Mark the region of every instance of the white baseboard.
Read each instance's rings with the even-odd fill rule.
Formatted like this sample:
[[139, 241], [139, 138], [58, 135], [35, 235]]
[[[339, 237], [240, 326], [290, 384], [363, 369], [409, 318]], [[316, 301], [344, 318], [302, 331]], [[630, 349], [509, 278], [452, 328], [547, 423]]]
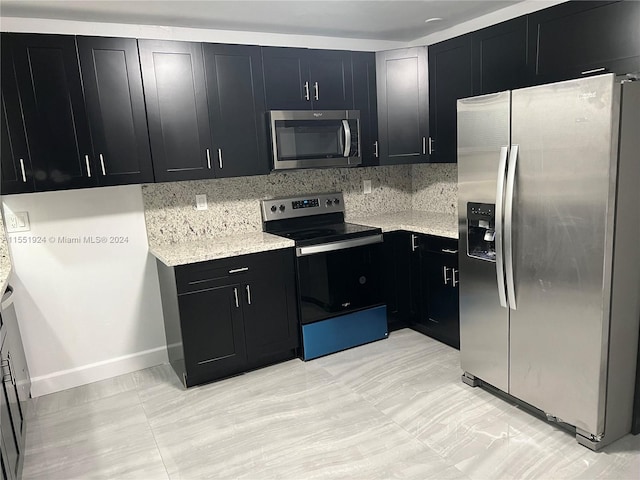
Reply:
[[165, 346], [155, 348], [78, 367], [72, 369], [64, 370], [41, 376], [31, 378], [31, 397], [37, 397], [121, 375], [161, 364], [168, 363], [167, 350]]

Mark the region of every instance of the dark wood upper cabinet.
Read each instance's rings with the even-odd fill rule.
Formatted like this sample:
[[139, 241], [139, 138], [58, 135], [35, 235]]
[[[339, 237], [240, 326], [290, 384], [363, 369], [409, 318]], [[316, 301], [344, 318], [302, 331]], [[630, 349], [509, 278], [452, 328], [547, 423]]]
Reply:
[[427, 141], [429, 134], [429, 103], [427, 53], [426, 47], [415, 47], [376, 53], [376, 69], [379, 147], [380, 165], [428, 162]]
[[308, 56], [311, 104], [314, 110], [348, 110], [353, 109], [352, 63], [352, 55], [351, 51], [329, 50], [308, 50]]
[[472, 33], [473, 95], [487, 94], [527, 86], [529, 82], [529, 68], [527, 44], [528, 39], [527, 22], [527, 16], [522, 16]]
[[1, 111], [0, 125], [1, 129], [0, 148], [0, 161], [1, 167], [0, 178], [2, 182], [0, 192], [2, 194], [10, 194], [34, 192], [34, 185], [31, 164], [17, 88], [10, 49], [7, 43], [3, 41], [1, 56]]
[[429, 114], [430, 122], [428, 147], [431, 162], [453, 163], [457, 162], [457, 116], [456, 103], [458, 99], [472, 96], [471, 35], [463, 35], [428, 47], [429, 65]]
[[173, 181], [212, 178], [214, 157], [208, 110], [202, 45], [197, 43], [151, 40], [138, 40], [147, 113], [149, 134], [156, 181]]
[[266, 96], [266, 106], [268, 110], [345, 110], [353, 108], [352, 74], [351, 69], [351, 51], [311, 50], [302, 48], [262, 47], [264, 67], [264, 81]]
[[256, 46], [209, 44], [203, 44], [210, 120], [213, 136], [213, 166], [216, 177], [230, 177], [263, 174], [270, 172], [267, 137], [267, 120], [265, 111], [264, 88], [262, 76], [262, 60], [260, 48]]
[[375, 52], [352, 52], [353, 86], [354, 109], [360, 111], [360, 133], [362, 166], [371, 166], [379, 164], [379, 153], [376, 80], [376, 73]]
[[533, 62], [534, 83], [543, 83], [574, 78], [591, 74], [610, 72], [622, 74], [640, 71], [640, 2], [631, 0], [613, 2], [591, 1], [572, 1], [548, 8], [529, 15], [529, 55]]
[[136, 39], [124, 38], [78, 37], [77, 42], [87, 110], [94, 148], [94, 158], [97, 158], [98, 166], [97, 176], [101, 185], [153, 182], [153, 176], [141, 75], [137, 44]]
[[36, 191], [88, 187], [97, 185], [96, 161], [92, 156], [92, 146], [84, 101], [74, 36], [29, 34], [3, 34], [3, 40], [10, 43], [31, 157]]

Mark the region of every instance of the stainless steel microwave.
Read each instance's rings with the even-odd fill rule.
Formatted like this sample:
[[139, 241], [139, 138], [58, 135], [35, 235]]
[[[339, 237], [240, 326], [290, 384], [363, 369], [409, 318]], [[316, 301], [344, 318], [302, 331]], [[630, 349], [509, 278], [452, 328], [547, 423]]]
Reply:
[[360, 112], [356, 110], [342, 110], [338, 111], [270, 111], [270, 128], [274, 170], [289, 169], [334, 167], [346, 167], [359, 165], [362, 161], [360, 151]]

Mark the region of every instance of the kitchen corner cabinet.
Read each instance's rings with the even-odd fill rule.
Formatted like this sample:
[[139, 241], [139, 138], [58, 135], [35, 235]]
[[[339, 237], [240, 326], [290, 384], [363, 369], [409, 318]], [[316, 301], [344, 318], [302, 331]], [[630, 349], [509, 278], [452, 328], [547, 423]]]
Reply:
[[640, 2], [632, 0], [614, 2], [594, 1], [571, 1], [542, 10], [529, 15], [529, 57], [535, 60], [533, 71], [533, 82], [537, 84], [563, 80], [593, 74], [610, 72], [622, 74], [640, 71]]
[[0, 176], [1, 182], [0, 195], [34, 192], [33, 174], [24, 125], [18, 95], [10, 49], [8, 43], [4, 41], [1, 44], [1, 85], [0, 126], [1, 130], [0, 145], [0, 163], [1, 167]]
[[294, 257], [291, 248], [173, 267], [169, 267], [158, 260], [159, 276], [169, 360], [185, 387], [201, 384], [295, 357], [298, 349], [298, 325], [295, 289]]
[[379, 164], [378, 120], [377, 105], [376, 74], [375, 52], [352, 52], [353, 84], [354, 110], [360, 110], [360, 135], [362, 166], [374, 166]]
[[130, 38], [76, 37], [86, 104], [93, 145], [94, 173], [98, 178], [99, 185], [119, 185], [123, 184], [153, 182], [153, 172], [151, 160], [137, 41]]
[[267, 110], [353, 110], [353, 98], [351, 52], [336, 50], [316, 50], [300, 48], [270, 47], [261, 47], [264, 66], [264, 81]]
[[2, 40], [10, 45], [26, 130], [36, 191], [55, 190], [96, 186], [97, 180], [87, 116], [85, 107], [74, 36], [27, 34], [2, 34]]
[[213, 139], [213, 168], [216, 177], [233, 177], [270, 173], [270, 161], [267, 145], [267, 121], [265, 113], [264, 88], [262, 74], [262, 60], [260, 47], [240, 45], [203, 44], [209, 115]]
[[459, 295], [458, 240], [428, 235], [412, 234], [411, 244], [417, 252], [417, 257], [414, 261], [415, 275], [415, 294], [418, 299], [418, 309], [412, 327], [416, 330], [451, 346], [458, 349], [460, 344], [459, 335]]
[[[521, 16], [471, 33], [472, 49], [471, 66], [472, 64], [473, 95], [479, 95], [492, 93], [529, 86], [530, 70], [528, 51], [528, 45], [527, 16]], [[464, 59], [465, 65], [468, 65], [468, 60]]]
[[463, 98], [472, 96], [471, 34], [467, 34], [428, 47], [429, 69], [429, 130], [428, 149], [431, 162], [448, 163], [457, 163], [457, 100]]
[[385, 302], [387, 306], [388, 330], [392, 331], [407, 327], [412, 323], [416, 311], [415, 298], [413, 294], [412, 262], [411, 233], [404, 231], [395, 231], [384, 234], [383, 253], [384, 286]]
[[156, 181], [174, 181], [213, 178], [214, 174], [212, 168], [214, 160], [208, 109], [202, 45], [198, 43], [152, 40], [139, 40], [138, 42], [147, 112], [148, 125], [155, 176]]
[[427, 148], [429, 132], [429, 103], [427, 53], [426, 47], [415, 47], [376, 53], [376, 68], [379, 150], [381, 165], [389, 165], [427, 162], [429, 158]]

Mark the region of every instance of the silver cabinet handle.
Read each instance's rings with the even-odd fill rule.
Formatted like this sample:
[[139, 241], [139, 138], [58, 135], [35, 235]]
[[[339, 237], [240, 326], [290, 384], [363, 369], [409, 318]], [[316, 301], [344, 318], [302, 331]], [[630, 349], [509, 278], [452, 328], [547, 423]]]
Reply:
[[517, 308], [514, 279], [513, 258], [513, 227], [512, 223], [513, 211], [514, 187], [519, 147], [518, 145], [511, 145], [507, 177], [505, 197], [504, 217], [505, 229], [505, 265], [506, 281], [509, 306], [513, 311]]
[[308, 81], [304, 83], [305, 94], [305, 98], [308, 102], [310, 99], [309, 82]]
[[105, 164], [104, 161], [103, 154], [100, 153], [99, 156], [100, 161], [101, 165], [101, 168], [103, 176], [106, 176]]
[[506, 171], [508, 152], [508, 146], [502, 146], [500, 150], [498, 170], [498, 175], [495, 205], [495, 239], [496, 261], [496, 271], [498, 291], [500, 306], [504, 308], [508, 308], [506, 292], [504, 262], [503, 235], [503, 215], [504, 193]]
[[230, 274], [231, 274], [248, 271], [249, 269], [249, 267], [242, 267], [240, 268], [232, 269], [227, 272]]
[[433, 142], [434, 144], [432, 137], [429, 137], [428, 140], [428, 147], [429, 155], [431, 155], [433, 151]]
[[456, 277], [456, 276], [459, 272], [460, 271], [453, 268], [452, 269], [452, 286], [455, 287], [459, 284], [459, 280]]
[[235, 302], [236, 308], [239, 308], [238, 290], [236, 287], [235, 287], [233, 288], [234, 292]]
[[445, 285], [447, 285], [449, 280], [447, 276], [448, 267], [444, 266], [443, 269], [443, 280]]
[[318, 82], [315, 82], [314, 85], [315, 93], [315, 97], [314, 95], [315, 100], [319, 100], [319, 89]]
[[417, 245], [416, 243], [417, 237], [415, 234], [411, 234], [411, 251], [413, 252], [417, 249]]
[[351, 148], [351, 131], [350, 126], [348, 120], [342, 120], [343, 127], [345, 134], [345, 140], [343, 156], [345, 157], [349, 157], [350, 152]]
[[21, 157], [19, 160], [21, 169], [22, 179], [25, 184], [26, 182], [26, 176], [24, 164], [24, 161]]
[[250, 306], [251, 304], [251, 294], [250, 285], [247, 284], [246, 286], [247, 298], [247, 302]]
[[458, 250], [446, 249], [442, 249], [440, 250], [444, 253], [453, 254], [457, 254], [458, 252]]
[[208, 169], [211, 169], [211, 162], [210, 151], [208, 147], [206, 150], [207, 165]]
[[89, 177], [91, 177], [91, 173], [90, 166], [89, 156], [87, 155], [85, 155], [85, 160], [88, 176]]
[[601, 68], [589, 69], [591, 70], [582, 71], [581, 74], [584, 75], [599, 72], [604, 71], [607, 69], [604, 67], [599, 67]]
[[379, 152], [378, 141], [375, 141], [374, 144], [374, 157], [377, 158], [379, 157]]
[[426, 137], [422, 137], [422, 154], [425, 155], [426, 155], [427, 151], [427, 147], [426, 146], [427, 142], [426, 141]]
[[218, 152], [219, 168], [222, 169], [223, 167], [223, 163], [222, 152], [221, 148], [218, 148]]

